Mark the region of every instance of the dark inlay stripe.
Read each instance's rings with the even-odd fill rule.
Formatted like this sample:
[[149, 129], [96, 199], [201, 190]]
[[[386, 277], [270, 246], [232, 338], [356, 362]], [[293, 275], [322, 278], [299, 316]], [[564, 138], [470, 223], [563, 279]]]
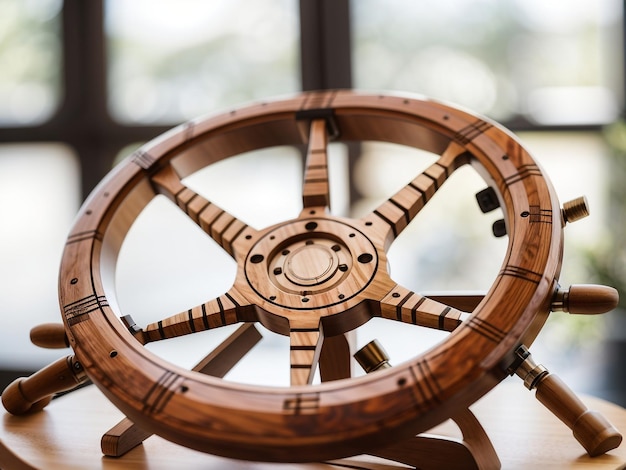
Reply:
[[444, 330], [445, 324], [445, 318], [447, 314], [451, 311], [451, 307], [447, 306], [439, 315], [438, 323], [438, 327], [440, 330]]
[[391, 199], [390, 197], [389, 202], [398, 208], [403, 211], [405, 219], [407, 223], [407, 226], [410, 222], [410, 214], [408, 209], [403, 206], [398, 202], [392, 198]]
[[398, 321], [402, 321], [402, 306], [407, 302], [409, 298], [410, 298], [415, 294], [412, 292], [410, 292], [397, 304], [396, 309], [396, 317]]
[[532, 176], [541, 176], [542, 174], [538, 166], [534, 164], [527, 164], [521, 166], [516, 174], [510, 176], [504, 179], [505, 183], [508, 185], [514, 184]]
[[188, 312], [188, 322], [192, 333], [196, 332], [193, 315], [192, 309], [189, 309]]
[[537, 284], [541, 281], [542, 275], [527, 269], [511, 265], [507, 265], [500, 273], [501, 276], [510, 276], [518, 278]]
[[393, 232], [394, 236], [398, 236], [397, 230], [394, 223], [389, 219], [383, 215], [377, 210], [374, 210], [373, 214], [375, 214], [384, 221], [390, 226]]
[[201, 307], [202, 315], [203, 325], [205, 329], [206, 330], [210, 329], [210, 325], [208, 319], [206, 308], [206, 304], [202, 304]]
[[221, 300], [218, 296], [216, 300], [217, 302], [220, 314], [220, 320], [223, 326], [224, 325], [226, 324], [225, 313], [223, 305]]
[[96, 230], [88, 231], [76, 233], [69, 236], [66, 243], [67, 245], [79, 242], [81, 241], [93, 239], [101, 241], [103, 240], [103, 235]]
[[437, 395], [441, 392], [441, 388], [430, 370], [430, 369], [426, 360], [422, 360], [419, 362], [415, 363], [411, 369], [414, 375], [414, 389], [418, 398], [423, 402], [423, 406], [426, 410], [429, 406], [429, 403], [442, 403]]
[[306, 351], [313, 351], [316, 349], [316, 345], [292, 345], [294, 346], [290, 346], [290, 349], [295, 351], [299, 350]]
[[153, 157], [148, 153], [144, 151], [140, 150], [135, 152], [131, 158], [132, 161], [143, 169], [147, 170], [156, 162], [156, 158]]
[[552, 209], [543, 209], [539, 206], [535, 205], [531, 205], [529, 208], [529, 214], [530, 212], [529, 221], [531, 223], [543, 223], [552, 224]]
[[[199, 220], [200, 214], [211, 205], [211, 202], [207, 200], [205, 200], [204, 204], [201, 206], [197, 212], [198, 221], [197, 219], [196, 222], [200, 221]], [[189, 213], [189, 204], [188, 202], [185, 208], [185, 213], [189, 215], [192, 215], [190, 214]]]
[[64, 313], [67, 319], [69, 320], [88, 314], [101, 308], [109, 305], [105, 296], [97, 296], [94, 294], [92, 295], [68, 304], [64, 306]]
[[455, 139], [463, 145], [467, 144], [480, 135], [492, 127], [492, 125], [485, 121], [479, 120], [475, 122], [468, 125], [462, 129], [455, 135]]
[[435, 187], [435, 191], [439, 189], [439, 183], [437, 178], [433, 176], [426, 172], [422, 173], [427, 177], [433, 181]]
[[240, 307], [240, 305], [229, 293], [225, 293], [224, 296], [229, 299], [236, 308]]
[[482, 336], [495, 343], [499, 343], [506, 337], [506, 333], [493, 325], [484, 320], [475, 317], [471, 317], [468, 321], [468, 326]]
[[298, 414], [303, 411], [310, 410], [314, 410], [319, 408], [319, 400], [320, 402], [319, 394], [309, 394], [307, 395], [299, 394], [292, 398], [286, 398], [283, 403], [283, 410], [293, 412], [294, 414]]
[[412, 181], [410, 182], [409, 182], [407, 186], [413, 189], [418, 192], [421, 196], [425, 205], [428, 202], [429, 198], [426, 192], [417, 186]]
[[175, 393], [177, 382], [182, 382], [184, 379], [179, 375], [171, 371], [166, 371], [160, 378], [151, 388], [144, 399], [144, 404], [143, 409], [145, 413], [152, 414], [157, 413], [163, 409]]
[[415, 364], [420, 371], [425, 383], [431, 397], [432, 401], [439, 403], [440, 401], [438, 396], [441, 392], [441, 388], [438, 383], [435, 377], [433, 376], [428, 363], [425, 359]]
[[451, 176], [451, 168], [448, 166], [443, 165], [438, 161], [437, 160], [434, 164], [438, 166], [443, 169], [447, 177]]
[[[235, 241], [242, 233], [248, 226], [244, 223], [241, 227], [234, 235], [230, 240], [231, 246]], [[226, 296], [230, 298], [227, 293]], [[234, 304], [238, 306], [236, 303]]]
[[421, 297], [419, 301], [416, 304], [411, 310], [411, 320], [413, 324], [417, 324], [417, 312], [422, 303], [426, 300], [426, 297]]
[[231, 220], [225, 225], [219, 233], [220, 239], [220, 245], [224, 246], [223, 245], [224, 243], [222, 237], [223, 239], [223, 235], [233, 223], [237, 220], [235, 217], [231, 216]]

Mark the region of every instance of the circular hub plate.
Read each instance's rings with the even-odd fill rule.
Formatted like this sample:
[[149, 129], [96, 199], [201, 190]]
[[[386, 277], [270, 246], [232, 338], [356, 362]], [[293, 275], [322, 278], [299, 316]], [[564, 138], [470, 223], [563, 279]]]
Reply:
[[377, 250], [372, 242], [360, 231], [344, 223], [326, 219], [304, 219], [280, 226], [268, 232], [252, 249], [245, 265], [246, 278], [249, 284], [257, 294], [272, 305], [297, 310], [310, 310], [326, 308], [350, 300], [370, 284], [374, 277], [378, 264]]

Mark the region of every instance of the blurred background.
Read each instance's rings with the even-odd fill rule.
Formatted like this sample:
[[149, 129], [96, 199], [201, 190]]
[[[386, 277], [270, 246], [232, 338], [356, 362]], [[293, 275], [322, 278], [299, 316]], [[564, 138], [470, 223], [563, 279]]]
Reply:
[[[423, 0], [254, 0], [163, 0], [157, 3], [146, 0], [0, 0], [0, 387], [58, 358], [62, 353], [31, 346], [27, 332], [36, 324], [61, 321], [57, 298], [58, 267], [65, 240], [81, 202], [112, 167], [145, 142], [184, 121], [253, 101], [305, 90], [348, 87], [416, 93], [454, 103], [496, 120], [516, 133], [553, 181], [561, 202], [587, 195], [592, 216], [567, 227], [561, 285], [596, 282], [618, 287], [624, 300], [616, 311], [593, 318], [554, 313], [532, 348], [535, 359], [563, 377], [574, 389], [626, 405], [626, 375], [621, 360], [626, 351], [626, 126], [624, 120], [624, 3], [620, 0]], [[132, 227], [119, 259], [117, 286], [121, 309], [142, 325], [202, 303], [231, 287], [235, 270], [231, 260], [166, 201], [156, 198]], [[491, 226], [499, 214], [481, 214], [473, 195], [486, 186], [471, 169], [462, 169], [394, 245], [389, 255], [393, 279], [418, 292], [446, 290], [488, 290], [502, 261], [507, 239], [492, 236]], [[229, 159], [189, 177], [186, 183], [258, 229], [299, 214], [303, 160], [300, 148], [274, 148]], [[389, 144], [365, 142], [358, 145], [330, 144], [332, 213], [357, 217], [394, 193], [434, 160], [434, 156]], [[378, 335], [389, 336], [383, 343], [396, 364], [442, 337], [374, 320], [360, 330], [360, 344]], [[267, 341], [259, 356], [276, 358], [271, 371], [243, 366], [231, 374], [235, 379], [280, 385], [287, 377], [288, 361], [288, 339], [264, 332]], [[230, 331], [153, 345], [156, 352], [189, 367]]]

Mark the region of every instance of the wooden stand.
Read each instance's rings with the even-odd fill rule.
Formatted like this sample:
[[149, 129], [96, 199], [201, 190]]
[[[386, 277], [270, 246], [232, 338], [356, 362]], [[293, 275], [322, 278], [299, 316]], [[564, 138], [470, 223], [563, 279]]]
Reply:
[[[0, 422], [0, 467], [7, 470], [38, 469], [54, 470], [131, 469], [169, 470], [173, 468], [202, 468], [208, 470], [234, 469], [283, 470], [310, 470], [355, 468], [360, 469], [393, 470], [403, 466], [369, 457], [361, 456], [342, 460], [341, 465], [323, 464], [270, 464], [232, 460], [184, 448], [156, 436], [152, 436], [120, 458], [103, 457], [100, 451], [100, 439], [103, 432], [124, 417], [95, 387], [89, 386], [54, 400], [43, 412], [17, 417], [4, 413]], [[571, 432], [549, 411], [537, 403], [530, 393], [521, 386], [518, 380], [511, 377], [470, 408], [488, 434], [498, 455], [503, 469], [510, 470], [536, 468], [552, 470], [616, 470], [626, 466], [626, 446], [621, 446], [599, 457], [591, 458], [571, 436]], [[608, 417], [619, 429], [626, 429], [626, 410], [603, 400], [586, 396], [582, 399], [593, 409]], [[435, 435], [453, 440], [462, 438], [453, 422], [446, 422], [421, 437]], [[460, 468], [442, 465], [434, 468]]]
[[[531, 361], [528, 350], [552, 310], [589, 315], [609, 311], [618, 304], [617, 290], [604, 286], [574, 286], [564, 290], [559, 284], [565, 225], [589, 214], [584, 196], [560, 206], [554, 190], [536, 162], [510, 132], [471, 113], [429, 100], [341, 90], [305, 93], [287, 99], [261, 103], [213, 117], [192, 121], [143, 146], [110, 174], [85, 202], [66, 242], [60, 269], [59, 290], [63, 327], [44, 326], [33, 331], [33, 342], [44, 347], [71, 347], [74, 353], [28, 377], [15, 380], [2, 394], [4, 409], [39, 428], [25, 431], [17, 442], [9, 437], [20, 424], [12, 417], [6, 418], [4, 464], [26, 467], [27, 447], [44, 449], [81, 440], [67, 435], [85, 426], [50, 427], [44, 408], [53, 393], [73, 387], [88, 376], [132, 422], [125, 419], [105, 434], [101, 444], [106, 455], [135, 454], [151, 433], [206, 453], [250, 461], [309, 462], [365, 452], [423, 468], [496, 468], [500, 465], [494, 449], [470, 407], [508, 374], [517, 373], [554, 415], [566, 424], [591, 457], [610, 452], [620, 445], [622, 437], [607, 419], [589, 410], [562, 382]], [[129, 316], [120, 317], [113, 293], [117, 256], [134, 221], [153, 199], [164, 195], [171, 202], [238, 264], [232, 288], [212, 299], [139, 328]], [[493, 234], [510, 239], [502, 268], [484, 295], [428, 297], [396, 283], [388, 269], [388, 249], [458, 168], [474, 168], [489, 186], [476, 197], [482, 212], [501, 211]], [[301, 212], [297, 217], [258, 230], [185, 185], [186, 177], [213, 163], [252, 150], [285, 145], [306, 146]], [[440, 157], [377, 208], [355, 220], [330, 213], [328, 142], [385, 141], [424, 150]], [[351, 346], [346, 336], [373, 318], [447, 331], [452, 334], [423, 353], [388, 370], [350, 380]], [[257, 321], [274, 334], [289, 336], [290, 388], [257, 387], [208, 378], [201, 373], [221, 377], [259, 340], [250, 325]], [[243, 327], [190, 371], [149, 353], [145, 344], [240, 323]], [[462, 437], [429, 436], [422, 433], [452, 416]], [[507, 405], [493, 406], [508, 421], [513, 410], [529, 411], [509, 398]], [[537, 434], [558, 457], [561, 448], [543, 432]], [[24, 448], [18, 442], [42, 431], [50, 440], [43, 446], [44, 434]], [[524, 439], [510, 445], [530, 453], [536, 449]], [[205, 462], [225, 462], [222, 458], [204, 456]], [[318, 369], [322, 385], [312, 384]], [[520, 426], [511, 418], [506, 430]], [[79, 456], [74, 451], [61, 467]]]
[[[456, 415], [453, 419], [461, 432], [461, 438], [454, 438], [446, 436], [422, 435], [401, 441], [394, 445], [373, 450], [370, 454], [396, 462], [425, 469], [437, 469], [444, 465], [453, 463], [455, 468], [484, 470], [500, 468], [500, 462], [491, 442], [479, 422], [470, 410], [466, 409]], [[222, 378], [262, 337], [253, 324], [246, 324], [241, 327], [198, 364], [194, 367], [194, 371]], [[141, 444], [152, 435], [125, 417], [102, 436], [101, 443], [102, 452], [106, 456], [119, 458]], [[389, 367], [388, 359], [382, 348], [378, 347], [384, 361], [370, 370], [374, 371], [382, 366]], [[361, 351], [372, 351], [372, 348], [365, 348]]]

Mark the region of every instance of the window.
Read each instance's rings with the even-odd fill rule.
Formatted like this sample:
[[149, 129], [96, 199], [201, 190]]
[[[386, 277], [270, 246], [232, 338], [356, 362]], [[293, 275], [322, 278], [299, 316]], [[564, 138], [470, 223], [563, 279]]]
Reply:
[[[589, 255], [616, 243], [616, 259], [624, 253], [609, 212], [624, 213], [608, 184], [618, 149], [605, 139], [604, 126], [618, 119], [624, 108], [623, 2], [616, 0], [581, 1], [497, 0], [318, 0], [261, 0], [257, 2], [182, 0], [162, 2], [109, 0], [0, 0], [0, 254], [1, 306], [12, 328], [0, 331], [0, 361], [8, 368], [36, 369], [59, 356], [28, 345], [28, 329], [43, 321], [57, 321], [56, 269], [66, 234], [79, 202], [110, 169], [119, 150], [149, 140], [182, 121], [253, 100], [296, 92], [302, 89], [346, 87], [408, 91], [459, 104], [498, 121], [515, 131], [552, 178], [562, 202], [586, 193], [591, 202], [592, 218], [567, 228], [562, 280], [566, 284], [589, 280]], [[391, 273], [397, 281], [415, 290], [486, 289], [497, 271], [506, 242], [491, 235], [492, 215], [479, 214], [472, 195], [485, 186], [471, 170], [454, 176], [421, 217], [430, 219], [403, 234], [390, 253]], [[387, 197], [433, 160], [431, 155], [388, 144], [366, 142], [359, 146], [331, 144], [334, 213], [357, 215]], [[274, 154], [283, 179], [297, 185], [302, 155], [291, 147]], [[254, 154], [227, 162], [237, 174], [243, 169], [262, 174], [267, 154]], [[144, 244], [135, 259], [121, 258], [126, 270], [120, 280], [139, 290], [147, 288], [133, 276], [133, 265], [151, 255]], [[215, 172], [190, 176], [189, 185], [207, 181], [218, 190], [222, 169], [216, 165]], [[131, 290], [119, 296], [131, 310], [146, 306], [133, 303]], [[401, 340], [388, 347], [398, 363], [407, 351], [392, 351]], [[20, 345], [24, 360], [17, 363], [13, 351]], [[229, 204], [244, 204], [225, 191]], [[447, 193], [452, 182], [464, 191]], [[431, 254], [445, 252], [445, 263]], [[377, 324], [364, 335], [378, 335]], [[297, 193], [296, 187], [271, 188]], [[553, 331], [564, 331], [556, 319]], [[284, 206], [290, 217], [297, 208]], [[152, 223], [169, 225], [157, 217]], [[134, 238], [146, 227], [137, 226]]]
[[59, 320], [57, 291], [58, 271], [61, 251], [81, 200], [78, 163], [75, 154], [65, 145], [54, 143], [36, 144], [0, 144], [0, 251], [0, 282], [4, 287], [0, 292], [0, 303], [3, 321], [6, 325], [0, 337], [0, 367], [31, 367], [35, 363], [43, 364], [58, 358], [58, 351], [44, 350], [31, 345], [28, 340], [29, 329], [41, 323]]
[[4, 0], [0, 4], [0, 82], [0, 126], [32, 125], [41, 123], [50, 118], [57, 109], [61, 98], [60, 86], [61, 72], [60, 10], [63, 3], [59, 0], [34, 0], [25, 2]]
[[601, 124], [612, 122], [621, 110], [622, 97], [621, 48], [621, 4], [613, 0], [590, 2], [582, 0], [553, 2], [514, 0], [455, 0], [416, 2], [408, 0], [367, 0], [353, 2], [355, 86], [364, 88], [412, 91], [465, 106], [502, 122], [521, 117], [536, 125]]
[[171, 0], [160, 2], [158, 7], [148, 0], [129, 2], [117, 0], [107, 0], [106, 5], [106, 30], [107, 36], [109, 109], [113, 117], [124, 123], [176, 123], [215, 111], [224, 107], [270, 96], [298, 91], [299, 87], [297, 60], [297, 3], [293, 0], [261, 0], [245, 6], [241, 0], [226, 2], [206, 2], [195, 0]]

